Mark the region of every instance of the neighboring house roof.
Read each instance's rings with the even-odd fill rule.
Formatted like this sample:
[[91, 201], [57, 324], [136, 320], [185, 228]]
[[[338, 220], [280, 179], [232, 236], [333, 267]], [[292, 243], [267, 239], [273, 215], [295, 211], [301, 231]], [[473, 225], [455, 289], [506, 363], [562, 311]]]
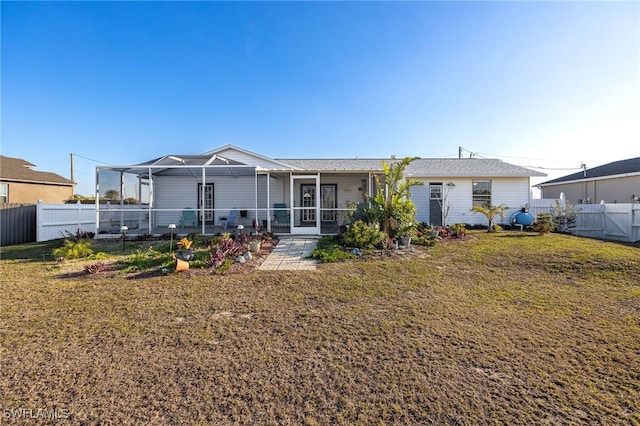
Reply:
[[544, 182], [536, 185], [538, 187], [575, 181], [588, 181], [598, 178], [609, 177], [632, 174], [640, 174], [640, 157], [612, 162], [597, 167], [574, 173], [569, 175]]
[[36, 171], [32, 169], [35, 165], [29, 162], [19, 158], [0, 156], [0, 180], [9, 181], [30, 183], [51, 184], [64, 185], [73, 186], [73, 182], [55, 173]]

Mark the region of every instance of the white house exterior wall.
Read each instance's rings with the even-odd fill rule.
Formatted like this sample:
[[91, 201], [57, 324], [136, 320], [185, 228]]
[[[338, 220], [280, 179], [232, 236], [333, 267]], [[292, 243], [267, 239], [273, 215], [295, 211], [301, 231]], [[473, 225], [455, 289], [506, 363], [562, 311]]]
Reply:
[[[417, 209], [416, 221], [430, 223], [429, 204], [429, 182], [441, 182], [443, 186], [443, 195], [447, 197], [443, 202], [443, 206], [450, 205], [445, 224], [462, 223], [473, 225], [486, 225], [486, 219], [483, 215], [471, 213], [472, 203], [472, 184], [474, 179], [454, 179], [443, 177], [439, 178], [418, 179], [423, 181], [424, 185], [411, 188], [412, 195], [411, 197]], [[508, 223], [510, 215], [529, 204], [529, 189], [530, 185], [528, 177], [516, 178], [483, 178], [476, 180], [492, 180], [492, 205], [504, 204], [508, 207], [504, 221], [498, 220], [502, 223]], [[448, 190], [446, 183], [453, 183], [455, 186]]]
[[321, 174], [321, 184], [337, 184], [337, 204], [338, 208], [347, 208], [354, 204], [358, 204], [364, 202], [364, 194], [362, 186], [362, 180], [367, 178], [367, 176], [363, 174], [351, 175], [325, 174]]
[[[493, 205], [497, 205], [502, 204], [508, 207], [506, 211], [504, 220], [497, 218], [498, 223], [503, 223], [508, 224], [512, 214], [519, 211], [522, 207], [528, 207], [530, 202], [530, 180], [527, 176], [520, 178], [508, 178], [492, 179], [492, 201]], [[483, 215], [475, 214], [481, 218], [480, 224], [485, 224], [486, 219]]]
[[[156, 226], [165, 226], [171, 223], [178, 223], [181, 215], [181, 210], [188, 207], [198, 209], [198, 184], [202, 182], [202, 178], [169, 176], [155, 176], [154, 181], [155, 207], [160, 210], [165, 209], [179, 209], [175, 211], [156, 211]], [[207, 177], [205, 182], [214, 184], [214, 217], [227, 215], [231, 209], [238, 210], [255, 210], [255, 176], [225, 177], [215, 176]], [[250, 212], [249, 217], [255, 217], [254, 213]]]
[[[154, 207], [157, 209], [182, 209], [188, 207], [195, 209], [197, 208], [197, 183], [193, 177], [159, 176], [153, 177], [154, 191]], [[181, 216], [181, 211], [155, 211], [155, 226], [160, 226], [164, 227], [172, 223], [178, 224]]]

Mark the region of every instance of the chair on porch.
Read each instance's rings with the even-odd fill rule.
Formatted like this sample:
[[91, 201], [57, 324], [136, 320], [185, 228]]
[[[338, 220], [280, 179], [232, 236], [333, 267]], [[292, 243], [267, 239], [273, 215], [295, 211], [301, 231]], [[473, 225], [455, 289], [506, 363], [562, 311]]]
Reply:
[[288, 226], [290, 222], [288, 209], [286, 203], [274, 203], [274, 210], [273, 212], [274, 222], [276, 222], [278, 226]]
[[230, 210], [229, 214], [224, 222], [224, 229], [227, 229], [229, 225], [233, 225], [234, 223], [237, 219], [239, 212], [238, 210]]
[[196, 227], [198, 222], [197, 217], [196, 211], [193, 209], [188, 207], [184, 209], [183, 210], [181, 214], [180, 223], [181, 228], [184, 228], [186, 224], [187, 225], [194, 227]]

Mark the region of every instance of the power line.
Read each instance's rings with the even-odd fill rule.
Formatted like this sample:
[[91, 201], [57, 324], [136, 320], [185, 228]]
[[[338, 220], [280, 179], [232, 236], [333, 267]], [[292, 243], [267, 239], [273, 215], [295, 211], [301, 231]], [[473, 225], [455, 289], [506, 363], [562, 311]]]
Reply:
[[[469, 158], [476, 158], [476, 157], [484, 159], [497, 158], [507, 158], [519, 160], [534, 161], [563, 161], [561, 160], [553, 160], [534, 158], [519, 157], [484, 153], [473, 152], [466, 149], [462, 147], [459, 147], [459, 158], [462, 158], [462, 152], [465, 151], [469, 153]], [[542, 166], [522, 165], [521, 167], [533, 168], [538, 169], [544, 170], [563, 171], [582, 170], [584, 168], [582, 165], [578, 167], [546, 167]]]
[[74, 156], [82, 158], [86, 160], [92, 161], [97, 163], [101, 163], [102, 164], [112, 166], [113, 164], [108, 163], [98, 160], [93, 159], [76, 153], [73, 153]]

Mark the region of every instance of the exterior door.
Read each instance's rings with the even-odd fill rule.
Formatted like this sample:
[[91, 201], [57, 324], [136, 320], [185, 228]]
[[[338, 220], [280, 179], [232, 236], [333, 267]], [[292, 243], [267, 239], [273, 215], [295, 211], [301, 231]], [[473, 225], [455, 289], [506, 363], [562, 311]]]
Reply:
[[320, 194], [319, 175], [291, 175], [291, 205], [293, 206], [291, 226], [291, 234], [312, 234], [316, 235], [320, 233], [320, 213], [319, 209], [320, 203]]
[[321, 208], [322, 222], [335, 222], [336, 218], [337, 210], [336, 212], [337, 204], [337, 184], [322, 184], [321, 187]]
[[301, 206], [305, 208], [301, 210], [301, 222], [304, 224], [315, 224], [316, 220], [316, 184], [301, 184]]
[[203, 223], [201, 222], [213, 224], [214, 220], [214, 184], [212, 183], [210, 184], [198, 184], [198, 205], [200, 209], [205, 209], [200, 211], [199, 218], [199, 222]]
[[429, 183], [429, 197], [430, 195], [429, 210], [430, 224], [433, 226], [443, 226], [442, 218], [443, 186], [441, 182], [435, 183]]

